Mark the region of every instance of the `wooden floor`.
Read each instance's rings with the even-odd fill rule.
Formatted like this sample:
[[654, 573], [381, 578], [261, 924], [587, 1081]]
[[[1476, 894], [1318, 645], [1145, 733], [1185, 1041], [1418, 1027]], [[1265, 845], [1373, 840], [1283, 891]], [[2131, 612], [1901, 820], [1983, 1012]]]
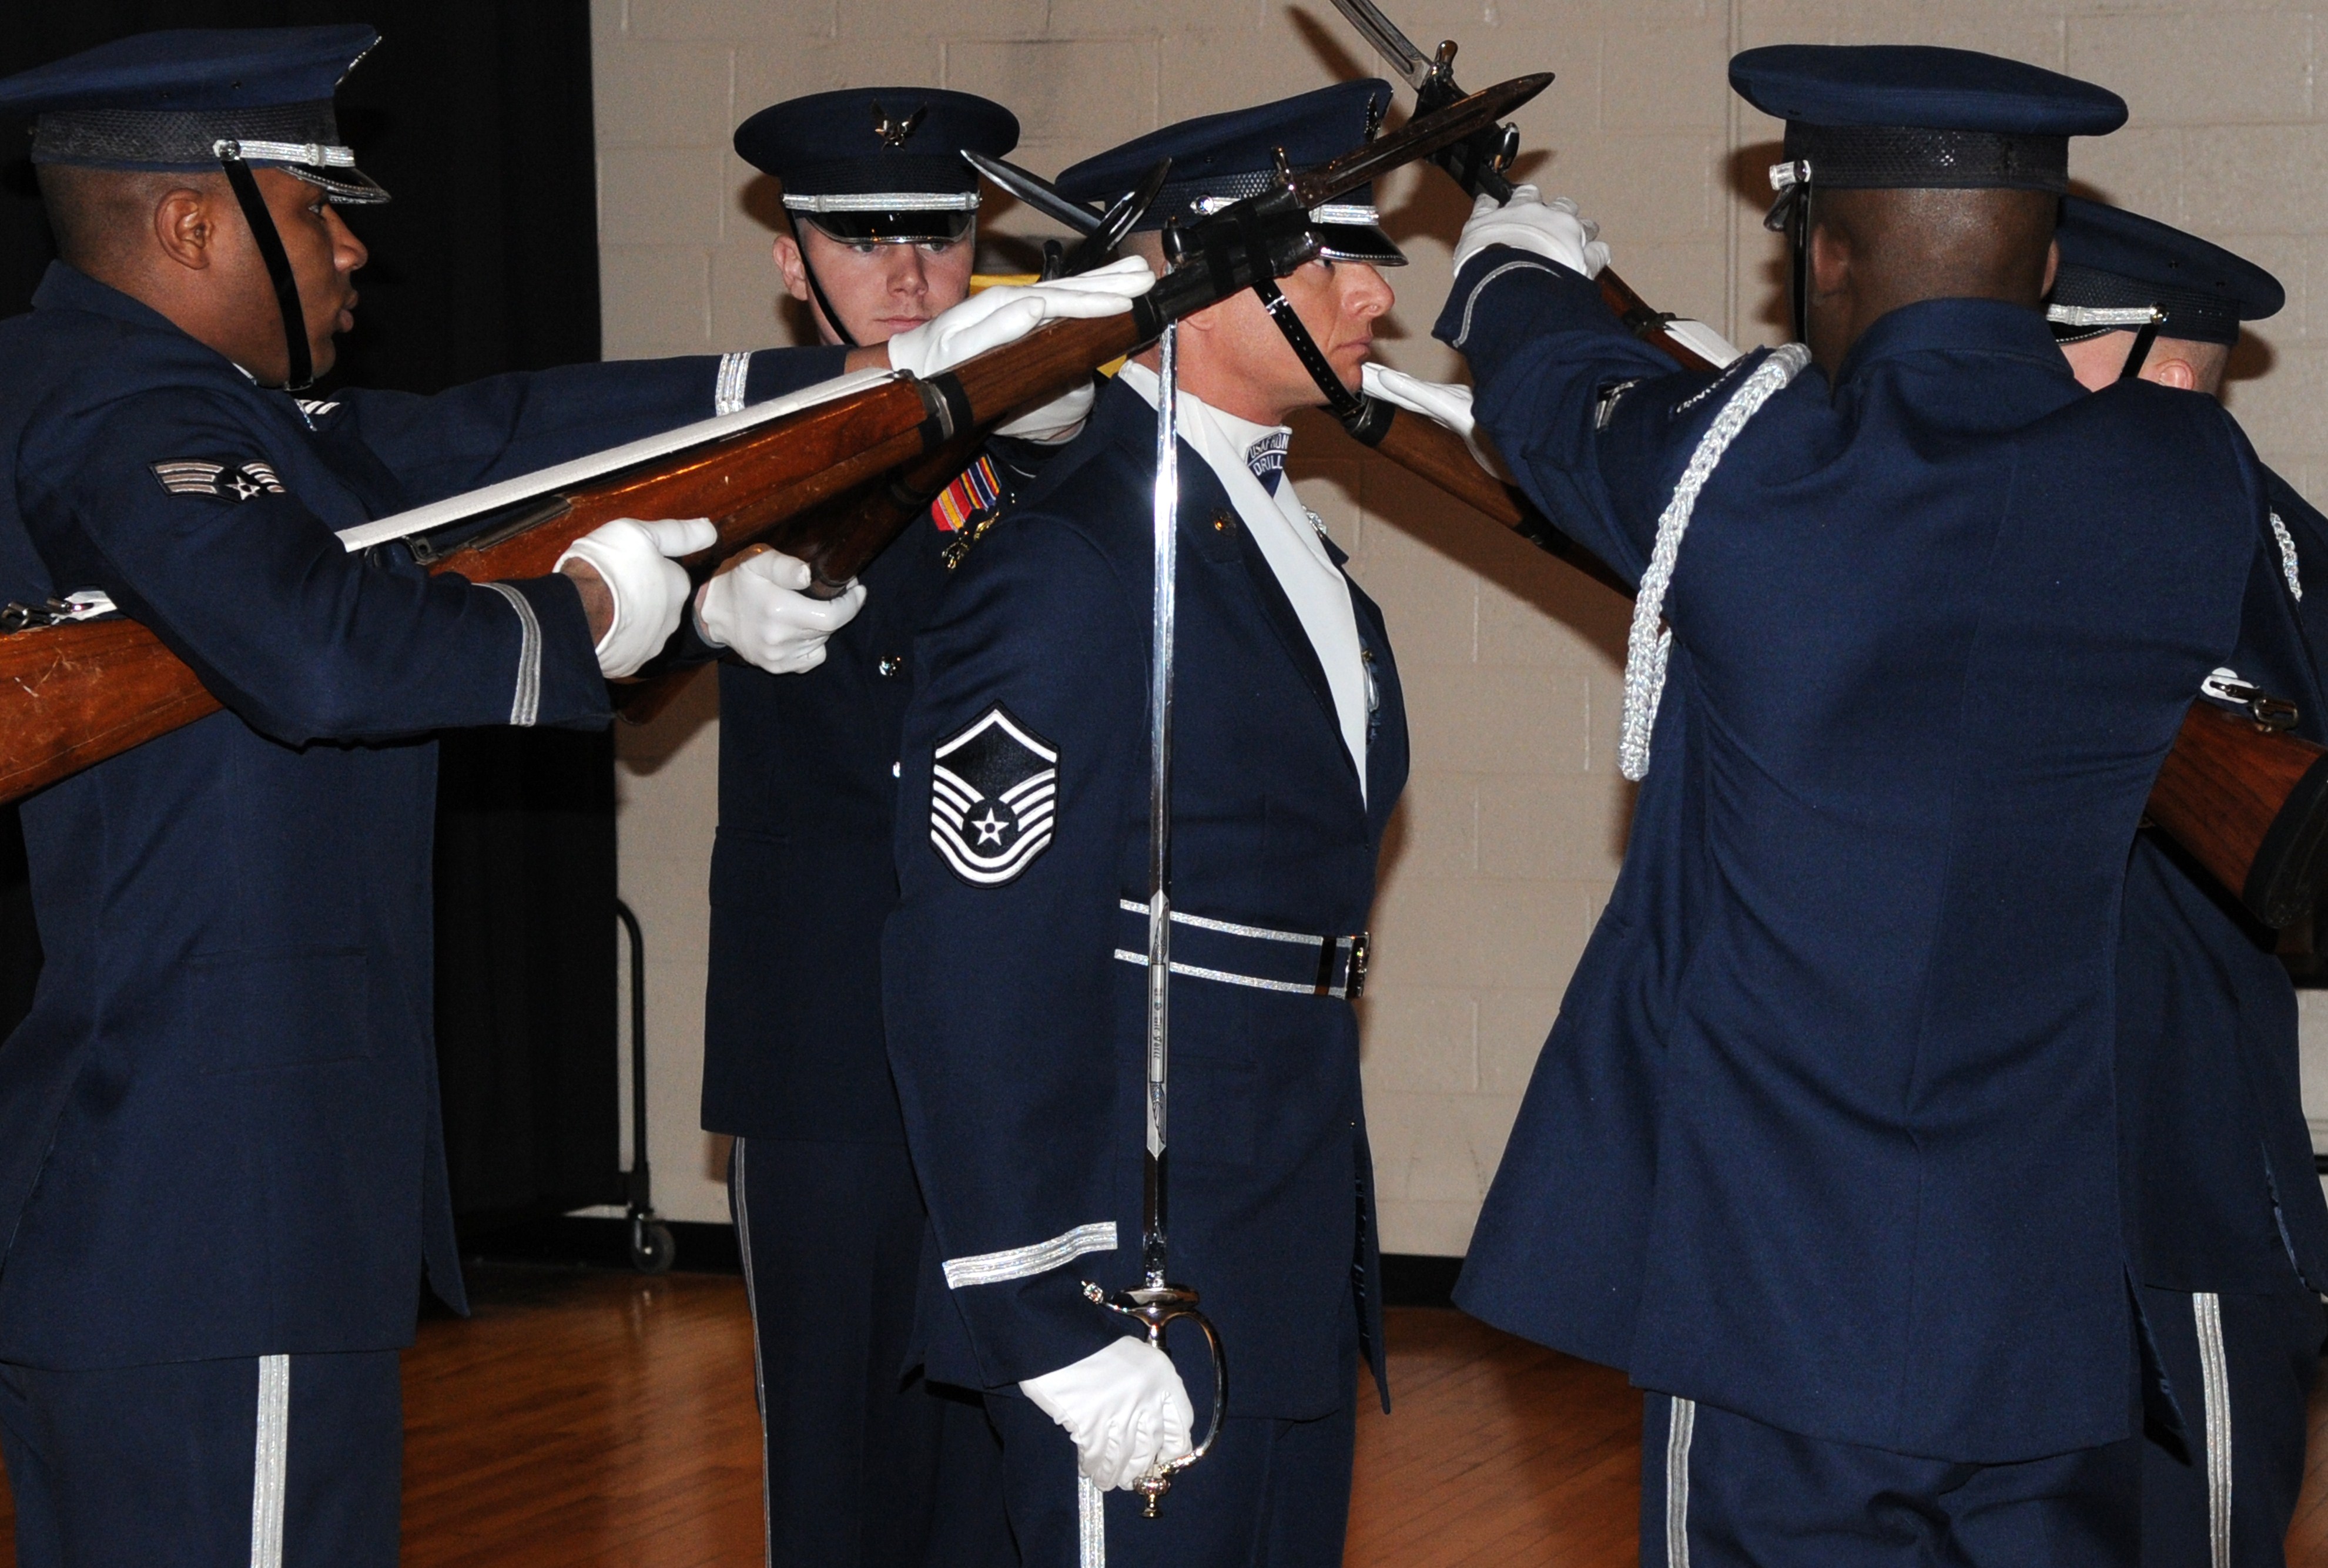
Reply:
[[[751, 1397], [751, 1344], [738, 1280], [686, 1273], [652, 1281], [615, 1273], [495, 1268], [472, 1278], [478, 1310], [473, 1320], [430, 1319], [405, 1365], [408, 1431], [404, 1563], [410, 1568], [671, 1568], [756, 1563], [760, 1549], [757, 1425]], [[1362, 1406], [1348, 1568], [1631, 1568], [1638, 1515], [1639, 1400], [1619, 1376], [1505, 1337], [1451, 1311], [1408, 1310], [1393, 1313], [1389, 1331], [1395, 1416]], [[2290, 1541], [2291, 1564], [2328, 1568], [2328, 1396], [2314, 1401], [2312, 1471]], [[14, 1553], [0, 1527], [0, 1568], [14, 1568]]]

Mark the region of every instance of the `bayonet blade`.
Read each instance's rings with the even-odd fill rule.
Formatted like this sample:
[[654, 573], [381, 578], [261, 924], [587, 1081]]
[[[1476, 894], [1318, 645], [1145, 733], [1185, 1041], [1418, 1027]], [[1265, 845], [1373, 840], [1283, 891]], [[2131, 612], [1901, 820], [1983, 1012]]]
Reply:
[[1096, 227], [1063, 259], [1063, 275], [1073, 277], [1114, 260], [1125, 239], [1158, 198], [1169, 175], [1172, 162], [1168, 158], [1159, 161], [1136, 188], [1123, 195], [1100, 220]]
[[1320, 167], [1294, 178], [1288, 188], [1303, 209], [1315, 208], [1395, 168], [1424, 157], [1492, 127], [1544, 89], [1554, 80], [1551, 72], [1527, 74], [1483, 89], [1441, 108], [1418, 115], [1403, 127]]
[[1037, 211], [1083, 235], [1089, 235], [1099, 230], [1105, 219], [1057, 190], [1056, 186], [1033, 173], [1000, 158], [964, 149], [962, 155], [984, 177], [1009, 194]]
[[1419, 91], [1432, 73], [1432, 62], [1369, 0], [1331, 0], [1336, 7], [1398, 76]]

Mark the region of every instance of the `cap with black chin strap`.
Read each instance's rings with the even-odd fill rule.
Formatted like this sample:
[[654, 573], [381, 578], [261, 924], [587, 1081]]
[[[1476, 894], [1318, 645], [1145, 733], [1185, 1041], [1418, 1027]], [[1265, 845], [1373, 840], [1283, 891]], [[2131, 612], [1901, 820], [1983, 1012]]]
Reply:
[[[821, 93], [782, 102], [754, 114], [734, 134], [737, 155], [783, 183], [782, 205], [795, 223], [811, 225], [843, 245], [939, 243], [958, 239], [971, 230], [980, 206], [979, 179], [962, 152], [1000, 157], [1018, 145], [1018, 118], [1000, 105], [972, 94], [929, 88], [875, 87]], [[801, 261], [814, 301], [842, 346], [860, 346], [832, 305], [803, 246]]]
[[1730, 83], [1750, 105], [1787, 122], [1784, 157], [1769, 173], [1778, 199], [1765, 222], [1793, 239], [1791, 299], [1796, 333], [1804, 333], [1808, 304], [1807, 249], [1814, 192], [1821, 189], [2023, 189], [2060, 192], [2068, 187], [2068, 138], [2107, 134], [2124, 125], [2128, 110], [2120, 97], [2098, 86], [2026, 63], [1976, 52], [1924, 45], [1835, 46], [1788, 44], [1747, 50], [1731, 61]]
[[[1254, 107], [1187, 120], [1141, 136], [1063, 171], [1055, 183], [1073, 200], [1105, 207], [1136, 187], [1160, 160], [1170, 160], [1169, 178], [1134, 227], [1153, 231], [1175, 222], [1184, 226], [1283, 183], [1287, 173], [1302, 174], [1372, 140], [1391, 101], [1391, 85], [1378, 79], [1360, 79]], [[1382, 228], [1370, 186], [1360, 186], [1307, 213], [1322, 259], [1382, 266], [1404, 265], [1406, 258]], [[1337, 417], [1347, 420], [1361, 409], [1359, 396], [1346, 386], [1274, 281], [1263, 277], [1253, 288]]]
[[2057, 343], [2071, 343], [2128, 329], [2137, 333], [2119, 379], [2138, 375], [2159, 336], [2231, 346], [2239, 341], [2244, 322], [2273, 316], [2285, 304], [2285, 290], [2273, 274], [2223, 248], [2154, 220], [2121, 209], [2072, 196], [2064, 198], [2056, 235], [2061, 256], [2047, 312]]
[[283, 323], [286, 351], [286, 390], [302, 390], [313, 380], [313, 360], [295, 274], [252, 169], [275, 167], [324, 191], [335, 203], [367, 204], [386, 202], [389, 193], [356, 166], [352, 150], [341, 142], [332, 98], [339, 83], [378, 42], [378, 33], [365, 24], [289, 28], [170, 30], [134, 35], [0, 80], [0, 118], [31, 118], [33, 163], [159, 174], [224, 172], [268, 273]]

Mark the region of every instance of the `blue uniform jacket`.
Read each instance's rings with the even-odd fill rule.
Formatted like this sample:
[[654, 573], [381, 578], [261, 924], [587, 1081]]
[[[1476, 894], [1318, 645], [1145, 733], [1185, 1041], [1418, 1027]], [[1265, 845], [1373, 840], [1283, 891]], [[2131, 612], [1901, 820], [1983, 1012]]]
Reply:
[[[2328, 1288], [2328, 1203], [2323, 1203], [2301, 1098], [2295, 993], [2275, 952], [2276, 934], [2260, 928], [2151, 831], [2137, 838], [2128, 872], [2119, 962], [2119, 1094], [2129, 1261], [2142, 1284], [2180, 1291], [2267, 1293], [2297, 1289], [2297, 1273], [2315, 1290]], [[2267, 525], [2258, 532], [2238, 648], [2226, 662], [2250, 682], [2297, 704], [2301, 735], [2328, 741], [2328, 684], [2319, 655], [2328, 650], [2328, 522], [2276, 474], [2267, 474], [2269, 501], [2295, 558], [2295, 586], [2312, 590], [2300, 601], [2289, 587], [2287, 557]]]
[[[897, 900], [893, 850], [900, 737], [909, 695], [912, 640], [930, 618], [950, 576], [944, 556], [960, 537], [925, 515], [894, 541], [860, 574], [868, 594], [861, 612], [827, 643], [825, 662], [804, 674], [776, 676], [732, 661], [720, 666], [719, 823], [712, 864], [702, 1117], [707, 1130], [756, 1138], [903, 1144], [882, 1025], [879, 952], [883, 925]], [[1028, 483], [1047, 448], [1000, 438], [986, 448], [1005, 495]]]
[[[1147, 699], [1155, 413], [1136, 391], [1110, 383], [1090, 425], [964, 563], [914, 653], [917, 683], [906, 724], [896, 856], [902, 899], [886, 931], [883, 971], [890, 1056], [934, 1232], [920, 1324], [933, 1379], [996, 1388], [1070, 1364], [1127, 1331], [1124, 1320], [1083, 1299], [1081, 1281], [1112, 1290], [1140, 1283], [1145, 1030], [1145, 914], [1148, 842]], [[1355, 1017], [1347, 1001], [1181, 976], [1174, 981], [1169, 1126], [1170, 1278], [1198, 1289], [1232, 1360], [1232, 1413], [1298, 1419], [1331, 1412], [1344, 1399], [1338, 1350], [1358, 1286], [1360, 1322], [1382, 1380], [1375, 1236]], [[1375, 681], [1366, 793], [1341, 737], [1324, 672], [1293, 609], [1208, 467], [1182, 444], [1172, 896], [1176, 912], [1287, 933], [1345, 936], [1366, 928], [1382, 833], [1407, 773], [1404, 714], [1379, 610], [1353, 586], [1359, 633]], [[1017, 800], [1019, 828], [996, 840], [1004, 868], [964, 875], [934, 845], [934, 754], [973, 731], [990, 748], [981, 767], [950, 751], [951, 766]], [[1176, 925], [1175, 962], [1225, 968], [1252, 962], [1251, 944]], [[1206, 1375], [1191, 1332], [1172, 1338], [1192, 1391]], [[1056, 782], [1047, 826], [1036, 758], [1047, 750]]]
[[[1665, 607], [1676, 646], [1621, 882], [1570, 990], [1480, 1219], [1459, 1300], [1511, 1330], [1628, 1369], [1635, 1381], [1811, 1436], [1965, 1461], [2014, 1460], [2112, 1441], [2133, 1430], [2136, 1358], [2121, 1228], [2113, 1062], [2115, 963], [2126, 859], [2152, 779], [2202, 677], [2230, 654], [2264, 501], [2260, 469], [2219, 408], [2143, 384], [2083, 394], [2035, 313], [1993, 302], [1949, 299], [1895, 310], [1866, 332], [1835, 381], [1809, 370], [1748, 424], [1702, 492]], [[1466, 268], [1437, 330], [1471, 359], [1483, 422], [1546, 513], [1628, 577], [1638, 577], [1681, 472], [1752, 360], [1717, 378], [1683, 373], [1619, 328], [1583, 278], [1501, 249]]]
[[[526, 612], [502, 592], [418, 570], [399, 549], [349, 557], [332, 530], [712, 413], [716, 360], [602, 365], [499, 378], [432, 398], [352, 390], [311, 406], [257, 386], [142, 305], [60, 265], [42, 281], [32, 312], [0, 327], [0, 598], [36, 602], [56, 590], [99, 587], [192, 665], [227, 709], [80, 773], [28, 801], [22, 810], [45, 964], [33, 1009], [0, 1055], [0, 1361], [61, 1367], [390, 1347], [410, 1340], [418, 1270], [456, 1307], [462, 1299], [445, 1188], [432, 1042], [430, 882], [436, 727], [602, 721], [607, 708], [577, 596], [559, 577], [513, 584]], [[761, 399], [838, 371], [836, 354], [759, 356], [746, 390]]]

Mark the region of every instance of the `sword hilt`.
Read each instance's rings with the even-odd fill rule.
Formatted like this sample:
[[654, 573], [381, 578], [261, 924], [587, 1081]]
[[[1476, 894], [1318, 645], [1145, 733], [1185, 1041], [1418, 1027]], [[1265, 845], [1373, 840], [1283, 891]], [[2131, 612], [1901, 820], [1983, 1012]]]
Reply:
[[1179, 1474], [1206, 1456], [1219, 1434], [1226, 1403], [1225, 1357], [1216, 1329], [1198, 1309], [1199, 1292], [1189, 1287], [1152, 1282], [1139, 1288], [1110, 1293], [1088, 1281], [1082, 1287], [1087, 1300], [1140, 1322], [1150, 1345], [1164, 1351], [1169, 1325], [1182, 1319], [1191, 1321], [1206, 1339], [1214, 1375], [1212, 1412], [1206, 1433], [1186, 1456], [1160, 1463], [1135, 1483], [1133, 1488], [1141, 1497], [1143, 1517], [1157, 1518], [1162, 1498]]

